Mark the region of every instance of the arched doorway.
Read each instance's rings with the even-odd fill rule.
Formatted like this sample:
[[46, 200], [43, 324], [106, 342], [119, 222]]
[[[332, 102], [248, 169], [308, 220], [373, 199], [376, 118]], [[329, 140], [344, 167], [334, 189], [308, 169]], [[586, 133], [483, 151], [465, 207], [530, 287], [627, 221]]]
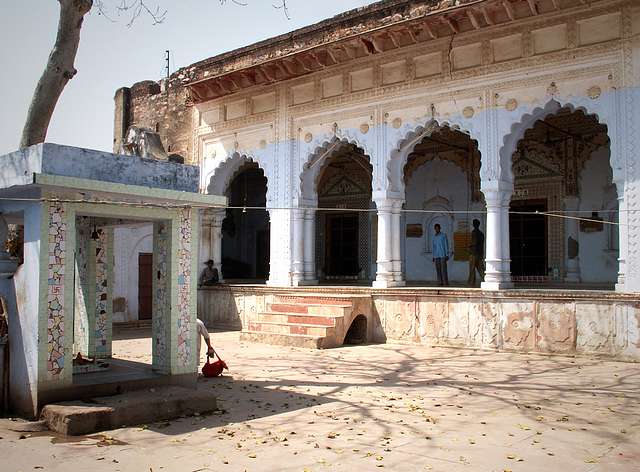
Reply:
[[354, 211], [371, 209], [372, 203], [372, 167], [362, 150], [354, 145], [342, 143], [325, 160], [318, 179], [317, 190], [318, 199], [316, 251], [321, 280], [335, 282], [354, 282], [372, 280], [372, 261], [376, 261], [371, 239], [373, 221], [372, 212]]
[[247, 162], [239, 169], [229, 184], [226, 194], [229, 206], [222, 224], [222, 275], [226, 281], [238, 281], [264, 283], [269, 276], [270, 248], [269, 213], [265, 210], [266, 204], [267, 180], [263, 172], [256, 163]]
[[[447, 265], [449, 281], [460, 284], [466, 284], [469, 278], [469, 246], [473, 219], [480, 220], [483, 233], [485, 228], [484, 213], [485, 206], [480, 187], [480, 154], [476, 143], [468, 134], [443, 126], [434, 129], [415, 144], [408, 156], [403, 171], [405, 194], [405, 208], [410, 211], [405, 213], [404, 256], [405, 277], [408, 282], [433, 284], [438, 280], [432, 252], [432, 241], [435, 233], [434, 226], [438, 224], [447, 237], [451, 255]], [[472, 284], [477, 285], [481, 282], [479, 275]]]
[[606, 126], [599, 123], [596, 117], [565, 107], [532, 124], [518, 143], [512, 158], [514, 190], [511, 200], [509, 221], [512, 281], [520, 285], [559, 284], [592, 284], [598, 288], [613, 288], [618, 273], [617, 216], [617, 193], [612, 181], [612, 171], [609, 163], [610, 151]]

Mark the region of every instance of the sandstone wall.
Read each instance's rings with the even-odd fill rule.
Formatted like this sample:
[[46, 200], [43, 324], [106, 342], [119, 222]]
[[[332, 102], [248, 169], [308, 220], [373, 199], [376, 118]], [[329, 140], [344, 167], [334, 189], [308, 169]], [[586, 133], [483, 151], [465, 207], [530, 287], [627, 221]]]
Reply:
[[[438, 346], [552, 354], [583, 355], [601, 355], [623, 360], [640, 361], [640, 299], [604, 292], [583, 292], [517, 291], [490, 293], [473, 290], [453, 290], [445, 296], [437, 290], [382, 290], [346, 289], [332, 291], [332, 295], [348, 296], [357, 294], [359, 299], [367, 293], [370, 297], [369, 313], [364, 313], [373, 323], [373, 342], [396, 342]], [[210, 328], [239, 330], [256, 320], [272, 294], [288, 293], [287, 289], [262, 287], [236, 287], [223, 286], [198, 290], [198, 315]], [[317, 293], [320, 297], [323, 292], [317, 289], [299, 289], [291, 289], [290, 293]]]

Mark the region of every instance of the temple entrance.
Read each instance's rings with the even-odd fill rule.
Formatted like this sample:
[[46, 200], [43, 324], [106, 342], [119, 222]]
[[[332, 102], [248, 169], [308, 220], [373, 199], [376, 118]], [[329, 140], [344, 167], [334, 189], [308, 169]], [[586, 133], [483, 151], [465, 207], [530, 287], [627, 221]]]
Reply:
[[241, 167], [229, 186], [227, 193], [230, 208], [227, 209], [226, 216], [222, 224], [222, 275], [226, 282], [238, 281], [264, 283], [269, 275], [269, 213], [265, 210], [266, 204], [267, 180], [262, 170], [252, 161]]
[[[514, 283], [536, 286], [540, 284], [563, 285], [589, 284], [590, 288], [613, 288], [618, 273], [617, 216], [617, 193], [612, 181], [612, 172], [609, 161], [610, 153], [607, 128], [594, 117], [583, 112], [562, 108], [555, 113], [535, 122], [524, 134], [513, 155], [514, 190], [511, 203], [510, 232], [511, 273]], [[547, 215], [535, 214], [536, 210]]]
[[333, 214], [327, 216], [327, 276], [332, 277], [338, 277], [342, 276], [351, 277], [357, 276], [360, 271], [358, 253], [358, 217], [357, 213], [347, 213], [337, 215]]
[[510, 223], [511, 273], [515, 276], [544, 276], [548, 273], [547, 260], [546, 216], [535, 212], [546, 212], [547, 208], [546, 200], [525, 200], [513, 202], [511, 206]]
[[325, 159], [320, 174], [318, 186], [318, 206], [316, 226], [317, 235], [316, 244], [317, 263], [321, 280], [346, 282], [369, 281], [372, 276], [372, 265], [375, 260], [375, 253], [371, 239], [372, 229], [375, 219], [373, 212], [356, 210], [369, 210], [372, 205], [371, 199], [372, 185], [372, 168], [362, 150], [351, 144], [339, 144], [330, 156]]

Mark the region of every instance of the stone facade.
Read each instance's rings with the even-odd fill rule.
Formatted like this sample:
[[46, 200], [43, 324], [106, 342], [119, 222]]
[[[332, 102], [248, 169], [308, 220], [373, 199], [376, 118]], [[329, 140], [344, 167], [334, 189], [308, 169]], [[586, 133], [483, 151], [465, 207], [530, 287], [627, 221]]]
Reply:
[[[187, 160], [201, 167], [201, 191], [224, 195], [238, 172], [248, 163], [257, 163], [268, 180], [266, 199], [271, 221], [270, 284], [277, 286], [304, 285], [318, 280], [321, 245], [313, 244], [321, 230], [314, 215], [320, 192], [317, 185], [326, 162], [347, 145], [355, 147], [371, 166], [371, 207], [376, 209], [368, 243], [376, 257], [371, 271], [377, 288], [404, 285], [407, 259], [424, 256], [407, 253], [402, 206], [407, 207], [406, 166], [419, 143], [446, 129], [459, 130], [470, 137], [480, 155], [479, 165], [471, 169], [472, 202], [484, 200], [487, 274], [483, 289], [500, 289], [512, 286], [509, 241], [509, 204], [522, 198], [518, 146], [538, 121], [568, 113], [581, 113], [607, 128], [608, 157], [620, 215], [615, 256], [601, 256], [621, 292], [640, 292], [639, 234], [626, 228], [637, 224], [635, 213], [625, 211], [640, 204], [636, 177], [640, 94], [638, 89], [640, 8], [632, 1], [602, 0], [585, 5], [575, 0], [529, 2], [510, 0], [497, 4], [490, 2], [380, 2], [292, 33], [197, 63], [181, 70], [159, 84], [145, 82], [117, 95], [131, 94], [129, 107], [124, 106], [115, 121], [155, 128], [156, 119], [166, 147], [185, 152]], [[568, 258], [567, 238], [580, 233], [577, 227], [556, 218], [548, 227], [548, 266], [557, 269], [557, 279], [580, 280], [575, 268], [580, 258]], [[562, 193], [550, 181], [545, 188], [531, 183], [527, 192], [544, 194], [554, 206], [572, 205], [560, 198], [579, 186], [576, 172], [562, 172]], [[205, 231], [210, 240], [200, 244], [219, 266], [220, 226], [212, 226]]]

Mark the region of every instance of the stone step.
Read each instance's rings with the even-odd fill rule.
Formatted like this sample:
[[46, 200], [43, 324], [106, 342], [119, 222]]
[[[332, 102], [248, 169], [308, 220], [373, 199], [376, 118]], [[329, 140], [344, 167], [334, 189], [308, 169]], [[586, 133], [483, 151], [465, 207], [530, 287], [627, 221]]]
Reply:
[[262, 322], [298, 323], [311, 325], [332, 327], [336, 325], [336, 320], [343, 317], [343, 315], [328, 315], [306, 314], [294, 314], [278, 312], [262, 312], [258, 314], [257, 321]]
[[41, 418], [51, 430], [66, 435], [81, 435], [118, 428], [125, 425], [129, 426], [143, 424], [172, 419], [185, 415], [189, 415], [216, 410], [216, 398], [209, 389], [191, 389], [174, 386], [170, 386], [124, 393], [113, 396], [92, 398], [90, 402], [80, 401], [73, 401], [49, 404], [44, 407], [41, 413]]
[[308, 324], [292, 323], [270, 322], [258, 322], [250, 321], [248, 324], [248, 331], [271, 333], [287, 335], [291, 334], [296, 335], [304, 335], [324, 337], [332, 334], [328, 331], [334, 328], [331, 326], [321, 326]]
[[298, 347], [302, 348], [319, 349], [334, 347], [330, 340], [326, 338], [318, 336], [287, 334], [289, 335], [247, 330], [243, 330], [240, 335], [240, 340], [242, 341], [266, 343], [267, 344]]

